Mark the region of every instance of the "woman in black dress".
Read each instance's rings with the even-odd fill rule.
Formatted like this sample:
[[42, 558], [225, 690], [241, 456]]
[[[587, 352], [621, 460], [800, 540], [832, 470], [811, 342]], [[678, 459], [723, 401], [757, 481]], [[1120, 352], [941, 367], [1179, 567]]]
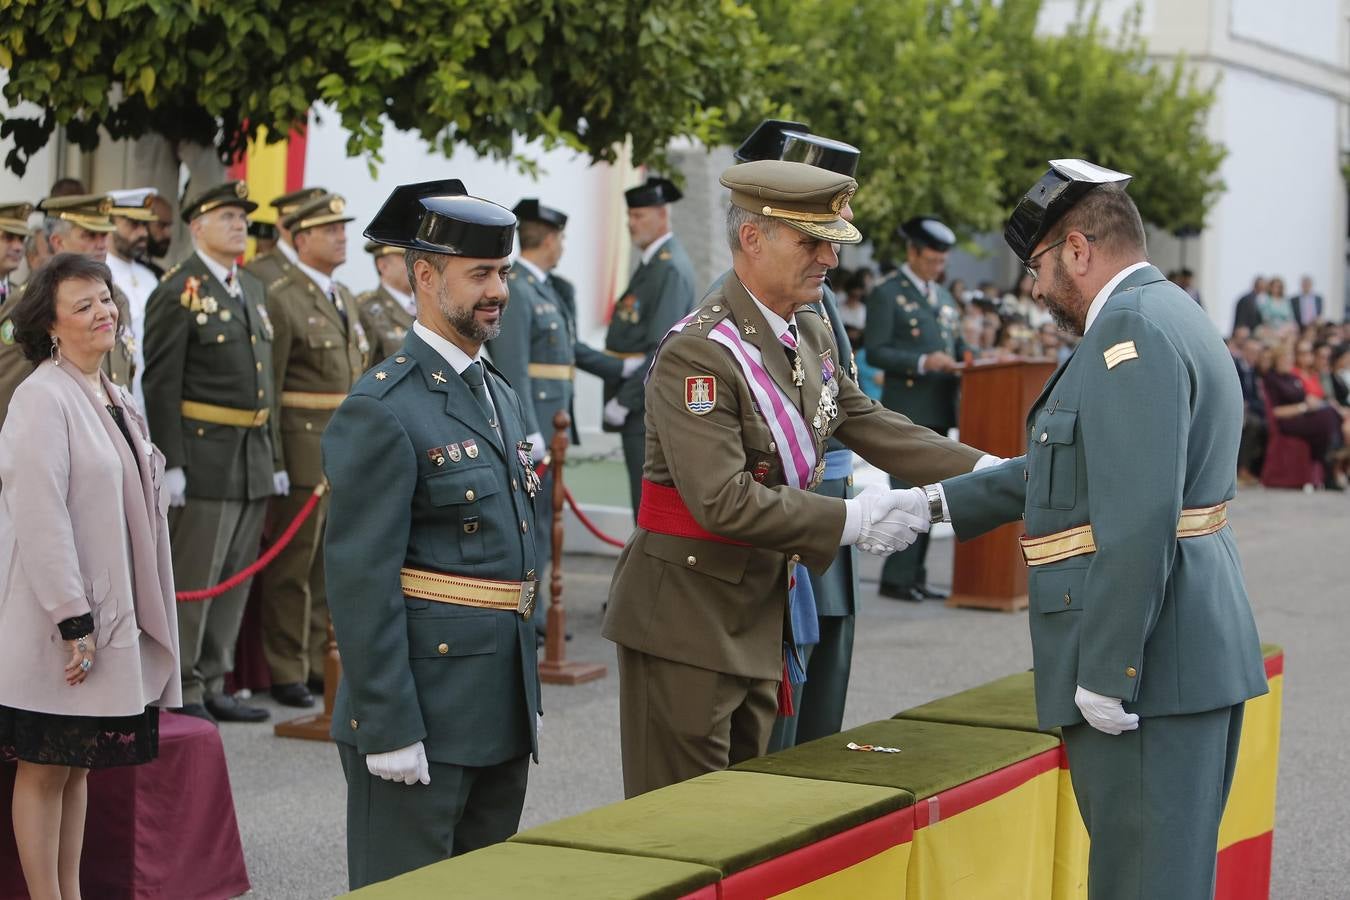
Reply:
[[1326, 487], [1339, 490], [1335, 480], [1331, 454], [1350, 439], [1350, 420], [1343, 421], [1337, 411], [1320, 398], [1307, 395], [1304, 381], [1294, 371], [1295, 350], [1292, 345], [1287, 344], [1275, 349], [1275, 368], [1264, 375], [1263, 381], [1277, 426], [1282, 434], [1297, 436], [1306, 441], [1314, 459], [1323, 461]]

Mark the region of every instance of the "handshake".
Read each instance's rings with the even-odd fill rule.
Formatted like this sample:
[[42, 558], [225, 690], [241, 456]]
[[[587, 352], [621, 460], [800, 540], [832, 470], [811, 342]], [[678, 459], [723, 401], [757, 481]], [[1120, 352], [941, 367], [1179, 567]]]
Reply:
[[922, 488], [891, 490], [875, 487], [864, 490], [855, 498], [845, 501], [848, 506], [844, 530], [840, 542], [840, 546], [855, 545], [860, 549], [878, 556], [888, 555], [909, 547], [919, 534], [928, 532], [930, 523], [927, 496]]

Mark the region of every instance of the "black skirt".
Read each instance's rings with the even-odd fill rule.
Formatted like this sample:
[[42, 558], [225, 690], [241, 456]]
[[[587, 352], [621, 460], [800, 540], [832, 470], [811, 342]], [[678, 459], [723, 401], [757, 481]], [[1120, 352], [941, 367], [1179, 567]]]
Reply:
[[122, 717], [101, 717], [53, 714], [17, 709], [0, 705], [0, 758], [8, 762], [20, 760], [32, 763], [95, 769], [146, 763], [157, 757], [159, 741], [159, 708], [149, 707], [141, 714]]

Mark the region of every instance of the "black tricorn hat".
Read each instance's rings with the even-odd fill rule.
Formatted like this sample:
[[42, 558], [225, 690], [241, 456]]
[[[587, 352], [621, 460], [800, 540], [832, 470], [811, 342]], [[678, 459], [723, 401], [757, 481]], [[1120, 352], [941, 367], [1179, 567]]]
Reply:
[[568, 216], [561, 211], [541, 204], [537, 198], [524, 198], [510, 211], [522, 222], [529, 221], [545, 223], [560, 229], [565, 227]]
[[676, 202], [682, 198], [682, 193], [674, 183], [667, 179], [655, 176], [649, 176], [644, 184], [625, 190], [625, 198], [628, 208], [634, 208], [658, 206]]
[[1034, 249], [1070, 208], [1087, 193], [1104, 184], [1119, 185], [1122, 190], [1129, 182], [1132, 176], [1102, 167], [1082, 159], [1050, 160], [1050, 168], [1022, 198], [1007, 221], [1004, 234], [1005, 240], [1021, 261], [1026, 262]]
[[745, 162], [769, 159], [781, 159], [784, 147], [785, 135], [790, 132], [804, 133], [810, 131], [810, 127], [805, 123], [787, 120], [767, 119], [761, 122], [734, 152], [734, 158], [740, 162]]
[[277, 240], [279, 235], [276, 226], [272, 223], [250, 220], [247, 227], [247, 232], [249, 236], [259, 240]]
[[949, 251], [956, 244], [956, 236], [948, 226], [933, 216], [916, 216], [903, 223], [898, 230], [901, 237], [913, 244], [943, 252]]
[[852, 145], [815, 134], [799, 132], [784, 133], [784, 144], [779, 158], [786, 161], [800, 162], [855, 178], [860, 151]]
[[508, 209], [486, 200], [470, 196], [459, 179], [444, 179], [396, 187], [364, 232], [364, 236], [372, 242], [411, 250], [474, 258], [497, 259], [508, 257], [513, 249], [517, 219]]

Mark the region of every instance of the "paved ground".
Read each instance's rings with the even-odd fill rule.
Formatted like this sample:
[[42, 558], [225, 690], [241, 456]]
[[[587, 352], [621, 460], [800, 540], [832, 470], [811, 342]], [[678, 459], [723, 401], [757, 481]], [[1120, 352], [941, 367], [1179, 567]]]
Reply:
[[[1350, 818], [1344, 781], [1350, 772], [1350, 721], [1343, 698], [1350, 619], [1350, 497], [1253, 490], [1241, 495], [1232, 514], [1263, 639], [1285, 645], [1287, 663], [1273, 896], [1282, 900], [1315, 900], [1350, 897]], [[343, 783], [333, 746], [274, 738], [268, 727], [228, 725], [223, 728], [237, 810], [255, 896], [269, 898], [322, 898], [345, 889]], [[863, 605], [845, 725], [857, 725], [1030, 666], [1026, 614], [1002, 614], [887, 601], [876, 596], [877, 563], [864, 568]], [[601, 556], [568, 557], [567, 600], [575, 639], [569, 646], [570, 658], [610, 663], [610, 677], [578, 688], [546, 687], [542, 764], [533, 770], [522, 825], [530, 826], [621, 799], [617, 726], [617, 683], [612, 646], [598, 637], [600, 610], [613, 562]], [[929, 565], [938, 573], [950, 572], [951, 541], [935, 541]]]

